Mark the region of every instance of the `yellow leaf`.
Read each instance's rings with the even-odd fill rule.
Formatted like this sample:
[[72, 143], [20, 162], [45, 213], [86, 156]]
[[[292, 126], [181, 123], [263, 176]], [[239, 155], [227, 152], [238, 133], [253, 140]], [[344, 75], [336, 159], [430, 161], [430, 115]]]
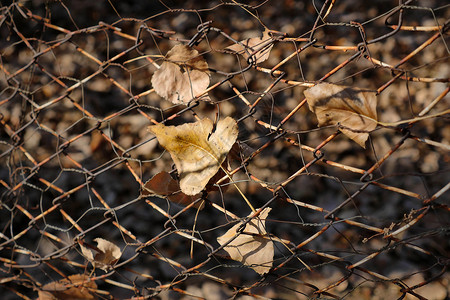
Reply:
[[76, 274], [67, 277], [69, 278], [56, 281], [52, 282], [45, 285], [38, 292], [39, 300], [48, 300], [69, 299], [73, 300], [80, 299], [84, 299], [88, 300], [93, 299], [98, 299], [94, 292], [97, 288], [97, 284], [93, 281], [89, 281], [89, 276], [82, 274]]
[[[250, 267], [260, 274], [266, 274], [271, 268], [273, 263], [274, 249], [274, 243], [266, 236], [265, 221], [271, 209], [268, 207], [263, 209], [258, 217], [251, 220], [245, 225], [245, 229], [233, 240], [223, 248], [228, 253], [232, 259], [240, 262], [245, 265]], [[238, 223], [217, 239], [220, 245], [224, 245], [237, 234], [242, 224]]]
[[230, 50], [238, 54], [243, 56], [247, 60], [251, 54], [257, 51], [254, 55], [254, 60], [255, 58], [257, 64], [265, 61], [269, 58], [270, 52], [274, 44], [267, 44], [267, 42], [271, 40], [271, 36], [269, 34], [269, 30], [266, 28], [263, 33], [262, 37], [249, 38], [240, 42], [245, 46], [243, 46], [240, 44], [235, 44], [226, 48], [228, 50]]
[[376, 93], [372, 91], [363, 89], [326, 83], [320, 83], [304, 91], [308, 104], [310, 110], [316, 114], [320, 126], [333, 125], [339, 124], [347, 128], [340, 128], [340, 131], [356, 142], [365, 149], [365, 143], [369, 136], [369, 132], [375, 129], [378, 123], [376, 110], [377, 102]]
[[[187, 103], [192, 99], [206, 90], [209, 85], [210, 81], [208, 65], [202, 56], [200, 56], [197, 50], [193, 49], [186, 45], [178, 44], [173, 47], [167, 54], [164, 61], [159, 69], [154, 74], [151, 81], [153, 87], [158, 95], [175, 104], [183, 104]], [[208, 100], [206, 96], [203, 100]]]
[[90, 249], [80, 244], [80, 246], [83, 256], [92, 263], [94, 267], [99, 268], [107, 272], [111, 267], [120, 257], [122, 253], [119, 247], [113, 243], [107, 240], [101, 238], [97, 238], [93, 240], [97, 242], [97, 249]]
[[204, 119], [198, 122], [185, 124], [178, 126], [166, 126], [161, 124], [149, 126], [149, 130], [156, 135], [159, 142], [170, 154], [177, 168], [180, 178], [180, 185], [181, 191], [187, 195], [195, 195], [199, 193], [204, 189], [211, 177], [216, 174], [236, 140], [238, 133], [238, 126], [234, 119], [228, 117], [217, 123], [216, 129], [212, 134], [213, 126], [212, 120]]

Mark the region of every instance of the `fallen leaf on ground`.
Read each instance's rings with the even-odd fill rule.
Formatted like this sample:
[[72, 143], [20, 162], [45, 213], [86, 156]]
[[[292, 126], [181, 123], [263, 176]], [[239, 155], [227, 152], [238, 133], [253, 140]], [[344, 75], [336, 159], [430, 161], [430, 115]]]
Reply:
[[217, 123], [216, 129], [213, 133], [213, 122], [206, 118], [200, 121], [193, 123], [184, 124], [179, 126], [167, 126], [160, 124], [149, 126], [149, 130], [156, 135], [159, 142], [170, 154], [177, 168], [180, 179], [180, 185], [181, 191], [187, 195], [195, 195], [199, 193], [203, 190], [210, 180], [218, 171], [220, 167], [237, 138], [238, 134], [238, 127], [236, 121], [229, 116]]
[[[170, 174], [164, 171], [163, 171], [155, 175], [146, 182], [142, 191], [142, 195], [152, 195], [161, 196], [168, 199], [172, 202], [186, 206], [192, 203], [201, 197], [201, 194], [199, 194], [192, 196], [187, 195], [181, 191], [178, 181], [172, 178]], [[198, 208], [203, 205], [201, 201], [195, 204], [194, 207]]]
[[[158, 95], [175, 104], [185, 104], [206, 90], [209, 85], [210, 81], [208, 65], [204, 58], [200, 56], [197, 50], [193, 49], [186, 45], [177, 44], [166, 54], [165, 59], [161, 66], [153, 75], [151, 81], [153, 87]], [[201, 100], [208, 100], [207, 94]]]
[[101, 238], [97, 238], [93, 240], [97, 242], [97, 249], [91, 249], [84, 246], [80, 243], [80, 247], [83, 255], [87, 259], [95, 266], [93, 267], [99, 268], [107, 272], [111, 267], [120, 257], [122, 253], [119, 247], [113, 243], [107, 240]]
[[82, 274], [75, 274], [61, 280], [52, 282], [45, 285], [38, 292], [39, 300], [50, 300], [69, 299], [73, 300], [78, 299], [84, 299], [88, 300], [93, 299], [98, 299], [94, 292], [97, 288], [97, 284], [93, 281], [89, 281], [89, 276]]
[[225, 48], [234, 52], [238, 54], [243, 56], [247, 60], [251, 54], [258, 50], [258, 52], [254, 54], [254, 58], [258, 64], [265, 61], [269, 58], [270, 52], [274, 44], [267, 45], [266, 42], [271, 40], [271, 36], [269, 34], [269, 30], [266, 28], [263, 33], [262, 37], [251, 38], [241, 41], [243, 45], [239, 44], [235, 44]]
[[[244, 230], [233, 240], [227, 245], [223, 249], [230, 255], [231, 259], [238, 261], [245, 265], [250, 267], [260, 274], [266, 274], [271, 268], [273, 263], [274, 249], [274, 244], [266, 235], [267, 233], [265, 229], [265, 221], [271, 209], [268, 207], [261, 211], [260, 215], [247, 223]], [[220, 245], [223, 245], [236, 235], [242, 224], [238, 223], [217, 239]]]
[[356, 142], [365, 149], [365, 143], [369, 136], [369, 132], [375, 129], [377, 125], [377, 111], [376, 113], [377, 102], [376, 93], [372, 91], [363, 89], [326, 83], [320, 83], [304, 91], [308, 104], [310, 110], [316, 114], [320, 126], [333, 125], [339, 124], [347, 128], [340, 128], [340, 131]]

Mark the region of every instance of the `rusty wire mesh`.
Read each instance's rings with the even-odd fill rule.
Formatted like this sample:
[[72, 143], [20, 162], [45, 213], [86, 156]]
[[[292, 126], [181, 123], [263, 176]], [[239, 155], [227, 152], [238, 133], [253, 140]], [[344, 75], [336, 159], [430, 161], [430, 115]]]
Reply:
[[[46, 284], [77, 274], [86, 274], [85, 280], [97, 284], [87, 293], [94, 299], [202, 298], [357, 299], [445, 299], [449, 294], [448, 258], [450, 127], [448, 119], [449, 66], [448, 31], [450, 11], [446, 1], [252, 1], [246, 5], [234, 1], [188, 2], [48, 1], [18, 1], [1, 8], [0, 24], [1, 64], [0, 132], [1, 136], [0, 287], [1, 299], [36, 298]], [[177, 125], [216, 115], [234, 117], [239, 126], [237, 154], [229, 172], [254, 207], [272, 207], [265, 226], [276, 247], [272, 270], [262, 277], [248, 267], [230, 259], [217, 242], [219, 236], [251, 212], [235, 188], [222, 181], [217, 190], [203, 194], [204, 210], [180, 206], [158, 197], [142, 195], [143, 183], [161, 170], [174, 172], [171, 159], [146, 127], [159, 122]], [[338, 126], [319, 127], [307, 104], [302, 91], [320, 81], [367, 88], [378, 91], [378, 118], [387, 122], [412, 119], [397, 126], [380, 126], [371, 133], [365, 150], [339, 132]], [[158, 96], [151, 87], [150, 77], [163, 61], [161, 57], [176, 43], [192, 44], [208, 62], [211, 74], [210, 96], [214, 104], [193, 99], [186, 105], [174, 105]], [[271, 30], [271, 54], [266, 62], [256, 64], [251, 55], [248, 60], [223, 50], [237, 41], [260, 35], [264, 25]], [[81, 253], [80, 244], [93, 245], [98, 236], [113, 242], [122, 249], [121, 258], [106, 272], [92, 266]]]

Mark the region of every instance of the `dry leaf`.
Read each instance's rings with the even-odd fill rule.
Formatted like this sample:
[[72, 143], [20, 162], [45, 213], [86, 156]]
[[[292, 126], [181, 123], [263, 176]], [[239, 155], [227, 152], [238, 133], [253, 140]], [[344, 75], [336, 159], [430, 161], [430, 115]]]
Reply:
[[[209, 85], [210, 81], [208, 65], [202, 56], [200, 56], [197, 50], [193, 49], [185, 45], [177, 44], [166, 54], [165, 59], [160, 68], [154, 74], [151, 81], [153, 87], [158, 95], [175, 104], [183, 104], [187, 103], [192, 99], [206, 90]], [[202, 100], [208, 100], [206, 95]]]
[[243, 56], [247, 60], [254, 51], [259, 51], [253, 55], [256, 61], [256, 63], [260, 63], [266, 61], [268, 58], [271, 50], [274, 44], [267, 45], [266, 42], [271, 40], [271, 36], [269, 34], [269, 30], [266, 28], [263, 33], [262, 37], [249, 38], [240, 42], [245, 46], [243, 46], [240, 44], [235, 44], [226, 48], [227, 50], [231, 50], [236, 53]]
[[350, 129], [342, 128], [339, 130], [360, 145], [365, 148], [365, 143], [369, 136], [368, 132], [374, 130], [377, 125], [377, 114], [376, 110], [377, 102], [376, 93], [372, 91], [326, 83], [320, 83], [304, 91], [310, 110], [315, 113], [319, 122], [319, 126], [334, 125], [339, 124]]
[[[97, 249], [90, 249], [80, 244], [80, 246], [83, 256], [91, 262], [95, 266], [93, 267], [99, 268], [107, 272], [111, 267], [120, 257], [122, 253], [119, 247], [113, 243], [107, 240], [101, 238], [97, 238], [93, 240], [97, 242]], [[94, 251], [96, 252], [94, 255]]]
[[183, 193], [187, 195], [195, 195], [201, 192], [205, 187], [209, 181], [217, 172], [237, 138], [238, 132], [238, 127], [236, 121], [229, 116], [217, 123], [216, 129], [212, 134], [213, 128], [213, 122], [207, 118], [197, 122], [185, 124], [178, 126], [166, 126], [161, 124], [149, 126], [149, 130], [155, 134], [159, 142], [170, 154], [177, 168], [180, 178], [180, 187]]
[[67, 278], [44, 285], [41, 290], [38, 290], [39, 300], [50, 300], [67, 299], [71, 300], [80, 299], [98, 299], [94, 292], [97, 288], [97, 284], [93, 281], [89, 281], [89, 276], [82, 274], [77, 274], [69, 276]]
[[[179, 183], [174, 179], [172, 177], [168, 172], [162, 171], [154, 176], [146, 182], [142, 191], [142, 195], [153, 195], [166, 197], [168, 199], [172, 202], [186, 206], [192, 203], [201, 197], [201, 193], [193, 196], [189, 196], [183, 193], [180, 189]], [[198, 208], [202, 205], [202, 202], [197, 202], [193, 207]]]
[[[261, 275], [267, 273], [271, 268], [273, 263], [274, 249], [274, 243], [266, 236], [265, 221], [271, 209], [268, 207], [263, 209], [258, 217], [251, 220], [247, 223], [243, 232], [227, 245], [223, 248], [230, 256], [234, 260], [238, 261], [247, 266], [249, 266]], [[238, 223], [217, 239], [219, 244], [223, 245], [236, 235], [238, 230], [240, 229], [241, 223]]]
[[229, 187], [230, 178], [224, 179], [226, 180], [221, 181], [220, 186], [216, 185], [217, 182], [221, 179], [227, 175], [224, 171], [225, 170], [230, 169], [229, 159], [233, 156], [232, 151], [233, 153], [233, 147], [238, 144], [235, 143], [222, 164], [222, 166], [214, 176], [210, 179], [205, 188], [205, 192], [219, 191], [219, 189], [222, 193], [226, 191]]

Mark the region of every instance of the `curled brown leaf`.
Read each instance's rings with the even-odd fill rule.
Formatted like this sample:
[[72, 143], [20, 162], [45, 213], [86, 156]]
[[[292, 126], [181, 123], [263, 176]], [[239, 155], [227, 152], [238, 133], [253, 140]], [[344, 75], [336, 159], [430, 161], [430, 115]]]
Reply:
[[98, 298], [94, 292], [98, 288], [95, 282], [90, 280], [89, 276], [82, 274], [75, 274], [61, 280], [52, 282], [45, 285], [38, 291], [39, 300], [47, 300], [70, 299], [75, 300], [80, 299], [93, 300]]
[[[265, 221], [271, 209], [272, 208], [267, 207], [260, 212], [259, 216], [249, 221], [245, 226], [244, 230], [235, 238], [231, 242], [227, 244], [226, 243], [239, 233], [242, 223], [238, 223], [231, 228], [224, 234], [216, 239], [220, 245], [225, 245], [223, 248], [230, 256], [234, 260], [238, 261], [245, 265], [250, 267], [260, 274], [266, 274], [271, 268], [273, 263], [274, 249], [274, 244], [271, 239], [267, 237], [267, 233], [265, 229]], [[249, 216], [253, 214], [252, 212]]]
[[[201, 198], [201, 194], [191, 196], [187, 195], [181, 191], [178, 181], [172, 178], [170, 174], [164, 171], [163, 171], [155, 175], [146, 182], [142, 191], [142, 195], [153, 195], [167, 198], [169, 201], [186, 206], [194, 202], [198, 199]], [[202, 207], [202, 201], [195, 203], [194, 207], [197, 208]]]
[[253, 55], [256, 63], [260, 63], [265, 61], [269, 58], [270, 52], [274, 44], [268, 44], [268, 41], [271, 41], [271, 36], [269, 35], [269, 31], [266, 27], [261, 37], [250, 38], [242, 41], [241, 40], [240, 44], [235, 44], [225, 48], [243, 56], [246, 60], [252, 55]]
[[320, 126], [333, 125], [341, 124], [340, 131], [356, 142], [365, 149], [365, 143], [369, 136], [369, 132], [375, 129], [377, 125], [377, 110], [376, 112], [377, 102], [376, 93], [372, 91], [348, 86], [343, 86], [327, 83], [320, 83], [304, 91], [308, 104], [310, 110], [316, 115]]
[[96, 250], [93, 246], [89, 248], [80, 243], [80, 247], [83, 255], [88, 260], [94, 265], [94, 267], [102, 269], [106, 272], [111, 269], [111, 267], [120, 257], [122, 253], [119, 247], [113, 243], [107, 240], [101, 238], [97, 238], [93, 240], [97, 242]]
[[[198, 51], [186, 45], [177, 44], [166, 54], [165, 59], [161, 66], [153, 75], [151, 81], [153, 87], [158, 95], [175, 104], [185, 104], [195, 97], [200, 95], [206, 90], [209, 85], [210, 81], [208, 65], [204, 58], [199, 55]], [[208, 100], [207, 94], [201, 100]]]

